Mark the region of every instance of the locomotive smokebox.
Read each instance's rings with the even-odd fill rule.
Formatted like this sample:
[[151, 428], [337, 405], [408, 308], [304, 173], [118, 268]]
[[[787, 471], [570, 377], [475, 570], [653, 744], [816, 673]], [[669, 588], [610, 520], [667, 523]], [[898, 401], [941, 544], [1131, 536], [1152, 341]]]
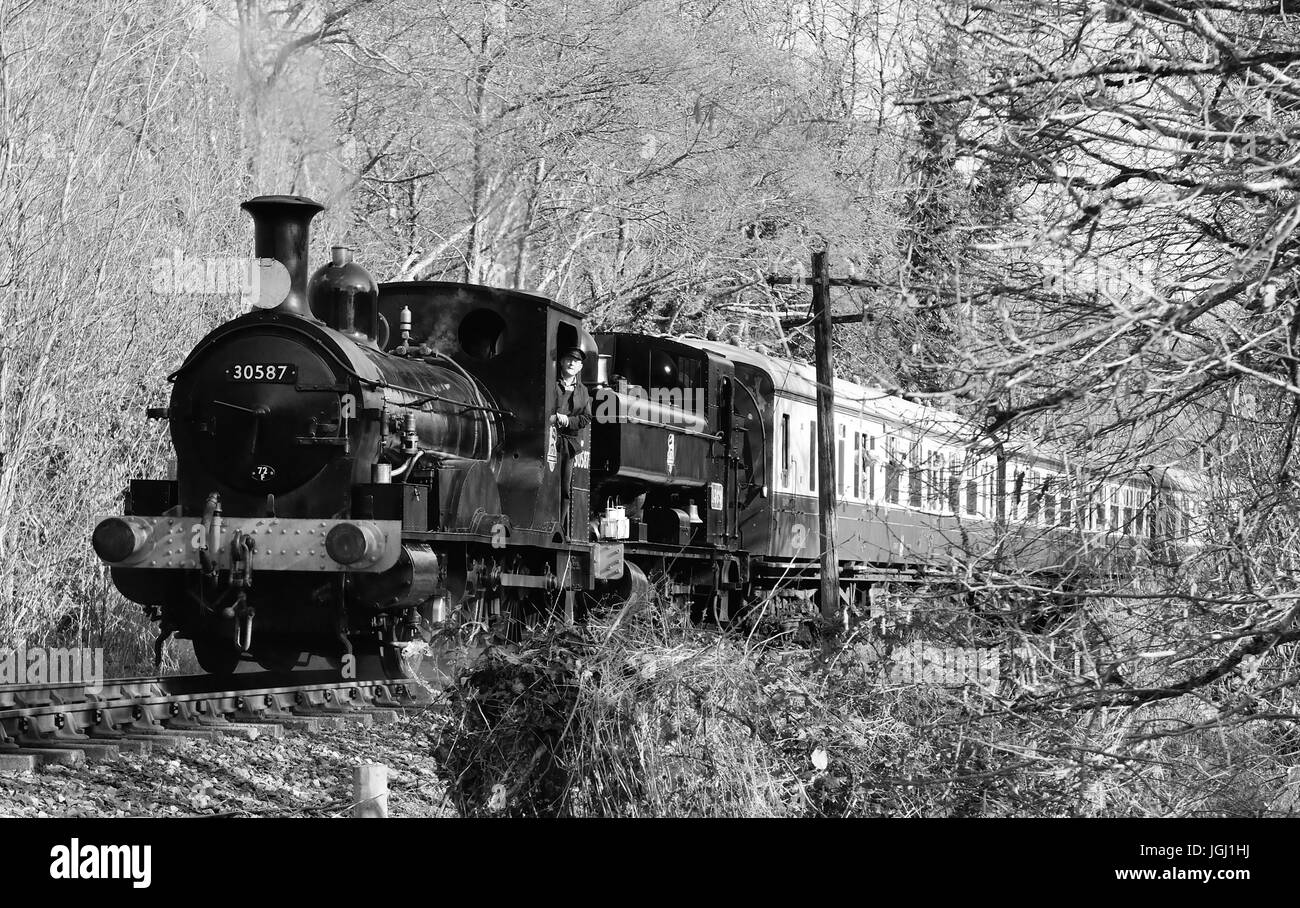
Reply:
[[307, 302], [308, 252], [310, 221], [325, 208], [311, 199], [293, 196], [278, 195], [255, 197], [240, 206], [253, 217], [255, 255], [260, 258], [273, 258], [285, 266], [290, 278], [290, 289], [285, 299], [270, 311], [284, 312], [315, 320]]

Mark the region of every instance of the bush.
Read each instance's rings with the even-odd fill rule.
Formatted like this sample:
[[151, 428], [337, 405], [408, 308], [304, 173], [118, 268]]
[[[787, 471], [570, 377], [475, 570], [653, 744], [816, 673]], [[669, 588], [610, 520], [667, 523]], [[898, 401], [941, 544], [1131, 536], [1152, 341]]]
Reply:
[[[629, 617], [575, 627], [551, 624], [511, 644], [497, 628], [451, 686], [452, 719], [438, 733], [434, 752], [453, 798], [464, 816], [636, 816], [1063, 815], [1078, 810], [1082, 780], [1076, 771], [1024, 774], [1012, 749], [998, 746], [998, 739], [1015, 740], [1018, 748], [1035, 732], [1021, 724], [981, 714], [959, 695], [938, 687], [882, 685], [881, 666], [858, 658], [853, 639], [829, 665], [805, 648], [756, 643], [746, 635], [690, 626], [673, 613], [647, 609]], [[952, 780], [936, 784], [912, 784], [937, 778]]]
[[435, 748], [440, 766], [462, 816], [771, 816], [789, 814], [796, 782], [785, 774], [761, 735], [747, 699], [759, 685], [756, 661], [744, 657], [743, 642], [702, 629], [680, 626], [676, 616], [642, 614], [616, 627], [598, 622], [575, 628], [553, 624], [537, 630], [519, 644], [508, 643], [497, 631], [450, 689], [454, 719], [441, 731]]

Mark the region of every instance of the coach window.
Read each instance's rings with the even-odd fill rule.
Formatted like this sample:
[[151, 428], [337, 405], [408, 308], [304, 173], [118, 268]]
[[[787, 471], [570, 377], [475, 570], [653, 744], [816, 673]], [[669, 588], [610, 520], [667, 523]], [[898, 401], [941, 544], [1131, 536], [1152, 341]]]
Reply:
[[900, 489], [902, 468], [897, 449], [897, 440], [891, 436], [886, 438], [885, 467], [885, 491], [887, 503], [900, 504]]
[[956, 512], [957, 508], [953, 508], [952, 481], [955, 475], [959, 475], [959, 469], [955, 464], [955, 459], [954, 455], [946, 453], [941, 456], [941, 484], [936, 493], [939, 499], [941, 511], [950, 512]]
[[918, 440], [911, 444], [909, 451], [908, 496], [909, 505], [914, 508], [921, 508], [923, 501], [923, 474], [921, 444]]
[[1024, 515], [1023, 498], [1025, 487], [1025, 471], [1016, 469], [1013, 475], [1012, 501], [1011, 505], [1012, 521], [1020, 521]]
[[780, 441], [781, 449], [781, 485], [783, 489], [788, 490], [790, 485], [790, 413], [781, 413]]
[[945, 456], [937, 448], [930, 456], [929, 486], [927, 496], [929, 505], [933, 510], [943, 510], [946, 500], [946, 489]]
[[923, 447], [920, 453], [920, 457], [923, 467], [921, 475], [922, 487], [922, 502], [920, 506], [929, 508], [932, 503], [934, 485], [933, 468], [933, 452], [927, 452]]
[[861, 482], [862, 464], [861, 433], [855, 432], [853, 437], [854, 439], [853, 452], [853, 497], [856, 499], [862, 497], [862, 486]]
[[846, 430], [844, 426], [841, 426], [837, 441], [836, 474], [841, 497], [847, 497], [849, 490], [849, 486], [848, 477], [845, 470], [844, 460], [845, 448], [845, 436]]
[[947, 481], [947, 508], [954, 514], [959, 514], [961, 509], [960, 498], [960, 489], [962, 469], [962, 454], [953, 454], [950, 459], [949, 471]]
[[808, 487], [810, 491], [816, 491], [818, 464], [817, 421], [814, 419], [809, 421], [809, 445], [808, 449], [809, 455], [808, 461], [809, 465]]
[[867, 498], [874, 502], [877, 498], [876, 481], [876, 460], [875, 455], [876, 439], [875, 435], [869, 435], [864, 453], [864, 467], [867, 477]]

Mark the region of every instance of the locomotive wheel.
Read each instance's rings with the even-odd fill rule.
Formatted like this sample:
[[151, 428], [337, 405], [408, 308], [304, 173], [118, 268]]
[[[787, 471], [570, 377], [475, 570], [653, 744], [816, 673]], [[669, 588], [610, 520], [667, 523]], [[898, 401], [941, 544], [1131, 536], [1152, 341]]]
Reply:
[[196, 659], [205, 672], [215, 675], [227, 675], [233, 673], [241, 661], [241, 652], [231, 641], [206, 637], [192, 639], [193, 648]]

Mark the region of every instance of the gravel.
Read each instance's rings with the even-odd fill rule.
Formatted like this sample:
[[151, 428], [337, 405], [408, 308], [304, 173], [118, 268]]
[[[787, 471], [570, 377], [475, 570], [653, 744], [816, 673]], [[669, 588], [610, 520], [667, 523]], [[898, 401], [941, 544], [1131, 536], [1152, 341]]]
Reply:
[[328, 817], [347, 816], [351, 805], [354, 767], [368, 761], [387, 765], [390, 817], [456, 817], [436, 772], [428, 738], [442, 719], [436, 706], [404, 711], [395, 723], [304, 731], [286, 730], [279, 739], [266, 734], [227, 735], [213, 739], [186, 738], [173, 748], [145, 754], [122, 754], [118, 759], [75, 767], [44, 765], [27, 772], [0, 771], [0, 817], [174, 817], [243, 816]]

